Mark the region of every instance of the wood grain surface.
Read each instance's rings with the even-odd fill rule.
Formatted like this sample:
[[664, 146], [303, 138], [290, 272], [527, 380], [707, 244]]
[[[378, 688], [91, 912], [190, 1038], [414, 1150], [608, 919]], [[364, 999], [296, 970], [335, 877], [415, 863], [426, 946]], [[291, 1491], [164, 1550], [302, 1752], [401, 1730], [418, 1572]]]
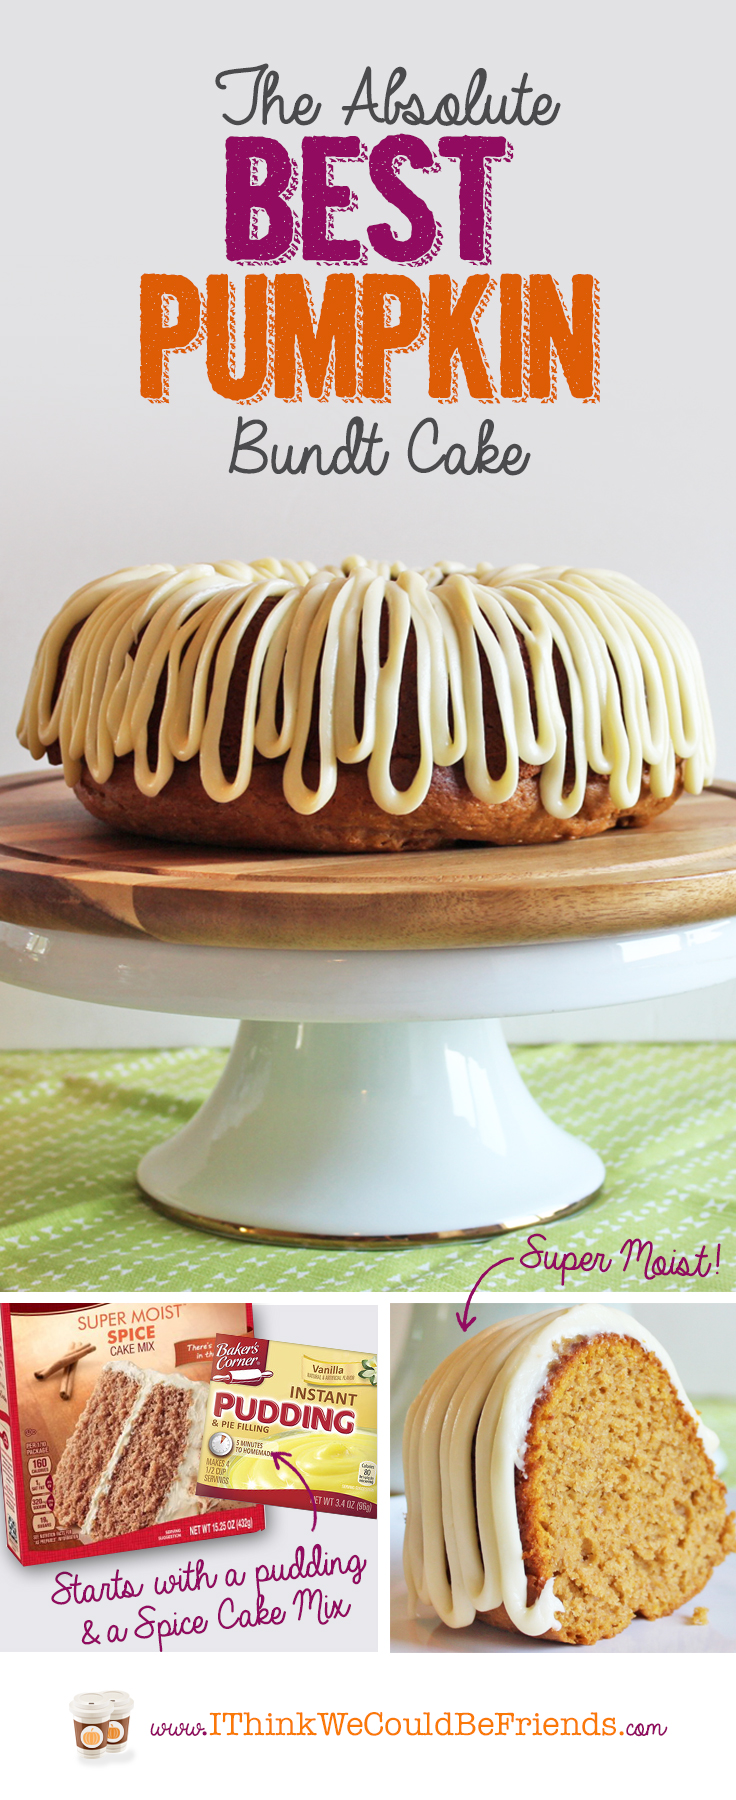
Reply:
[[88, 816], [56, 770], [0, 779], [0, 918], [36, 929], [60, 929], [191, 944], [275, 948], [388, 949], [465, 947], [576, 938], [684, 924], [736, 914], [736, 784], [720, 783], [698, 799], [686, 797], [645, 829], [618, 829], [598, 837], [560, 843], [506, 848], [465, 845], [439, 851], [345, 856], [212, 850], [114, 834]]

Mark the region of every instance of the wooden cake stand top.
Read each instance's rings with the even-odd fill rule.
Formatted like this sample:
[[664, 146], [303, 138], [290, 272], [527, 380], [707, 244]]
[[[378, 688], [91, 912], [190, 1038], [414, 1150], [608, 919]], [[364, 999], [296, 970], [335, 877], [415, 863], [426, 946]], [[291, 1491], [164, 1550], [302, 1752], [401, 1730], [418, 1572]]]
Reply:
[[503, 848], [463, 845], [439, 851], [345, 856], [225, 851], [114, 834], [88, 816], [57, 770], [0, 779], [0, 918], [35, 929], [55, 929], [192, 944], [266, 948], [372, 949], [459, 948], [578, 938], [675, 926], [736, 914], [736, 784], [719, 783], [698, 799], [685, 797], [647, 828], [612, 831], [595, 838], [544, 845]]

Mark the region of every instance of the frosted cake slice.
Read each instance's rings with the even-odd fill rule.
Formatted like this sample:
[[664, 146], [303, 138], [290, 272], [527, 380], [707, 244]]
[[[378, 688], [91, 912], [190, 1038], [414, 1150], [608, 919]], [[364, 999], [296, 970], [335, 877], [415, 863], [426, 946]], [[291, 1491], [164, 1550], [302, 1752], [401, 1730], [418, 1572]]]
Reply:
[[83, 1543], [141, 1531], [164, 1520], [185, 1517], [207, 1510], [195, 1489], [204, 1423], [207, 1389], [205, 1383], [194, 1383], [185, 1377], [108, 1365], [100, 1376], [61, 1457], [55, 1476], [56, 1521], [62, 1528], [78, 1532]]

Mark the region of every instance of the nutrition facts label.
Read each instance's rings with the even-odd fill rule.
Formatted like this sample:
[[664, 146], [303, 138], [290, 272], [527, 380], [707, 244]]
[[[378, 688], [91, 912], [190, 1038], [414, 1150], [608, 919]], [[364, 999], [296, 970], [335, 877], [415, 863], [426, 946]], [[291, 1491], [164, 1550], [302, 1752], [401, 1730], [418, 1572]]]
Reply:
[[30, 1506], [34, 1532], [40, 1535], [55, 1528], [54, 1498], [52, 1474], [52, 1465], [48, 1443], [43, 1440], [37, 1440], [27, 1446], [27, 1467], [29, 1476]]

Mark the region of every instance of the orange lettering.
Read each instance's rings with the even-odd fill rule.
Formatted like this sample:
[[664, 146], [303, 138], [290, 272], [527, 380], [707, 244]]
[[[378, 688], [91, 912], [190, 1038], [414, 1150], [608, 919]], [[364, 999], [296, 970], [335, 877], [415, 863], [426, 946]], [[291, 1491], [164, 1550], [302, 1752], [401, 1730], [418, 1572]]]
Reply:
[[[391, 354], [417, 349], [425, 339], [426, 327], [423, 317], [423, 301], [421, 289], [411, 278], [401, 275], [386, 276], [368, 273], [363, 280], [363, 367], [362, 398], [380, 401], [391, 401]], [[399, 317], [394, 325], [387, 321], [386, 303], [391, 297], [399, 300]]]
[[208, 276], [206, 290], [207, 370], [211, 388], [224, 398], [242, 403], [262, 399], [270, 386], [273, 359], [270, 350], [268, 276], [260, 274], [247, 274], [244, 278], [245, 317], [243, 342], [244, 358], [242, 374], [233, 373], [234, 350], [235, 290], [226, 273]]
[[578, 274], [572, 276], [572, 324], [568, 319], [558, 285], [550, 274], [532, 274], [529, 278], [529, 392], [531, 397], [553, 402], [557, 396], [557, 362], [558, 358], [572, 397], [588, 401], [597, 401], [599, 397], [599, 285], [592, 275]]
[[301, 275], [281, 273], [274, 278], [275, 308], [275, 328], [274, 389], [276, 397], [286, 400], [302, 400], [302, 371], [310, 396], [320, 401], [328, 400], [334, 379], [335, 394], [344, 399], [355, 399], [357, 391], [356, 319], [356, 278], [350, 273], [331, 273], [326, 277], [320, 317], [316, 320], [309, 283]]
[[521, 274], [501, 274], [500, 283], [500, 372], [502, 397], [517, 400], [526, 398], [524, 376], [524, 350], [528, 348], [528, 325], [525, 344], [525, 292]]
[[458, 362], [462, 366], [470, 395], [476, 399], [493, 401], [497, 398], [484, 349], [474, 327], [496, 284], [487, 275], [477, 274], [466, 278], [458, 299], [456, 285], [449, 275], [437, 274], [429, 276], [429, 394], [433, 399], [453, 401], [457, 400]]
[[[190, 279], [178, 275], [143, 274], [141, 278], [141, 360], [140, 389], [142, 397], [155, 402], [169, 402], [169, 352], [194, 350], [202, 340], [205, 327], [200, 323], [202, 310], [199, 290]], [[175, 323], [169, 323], [169, 302], [172, 298], [179, 305]]]

